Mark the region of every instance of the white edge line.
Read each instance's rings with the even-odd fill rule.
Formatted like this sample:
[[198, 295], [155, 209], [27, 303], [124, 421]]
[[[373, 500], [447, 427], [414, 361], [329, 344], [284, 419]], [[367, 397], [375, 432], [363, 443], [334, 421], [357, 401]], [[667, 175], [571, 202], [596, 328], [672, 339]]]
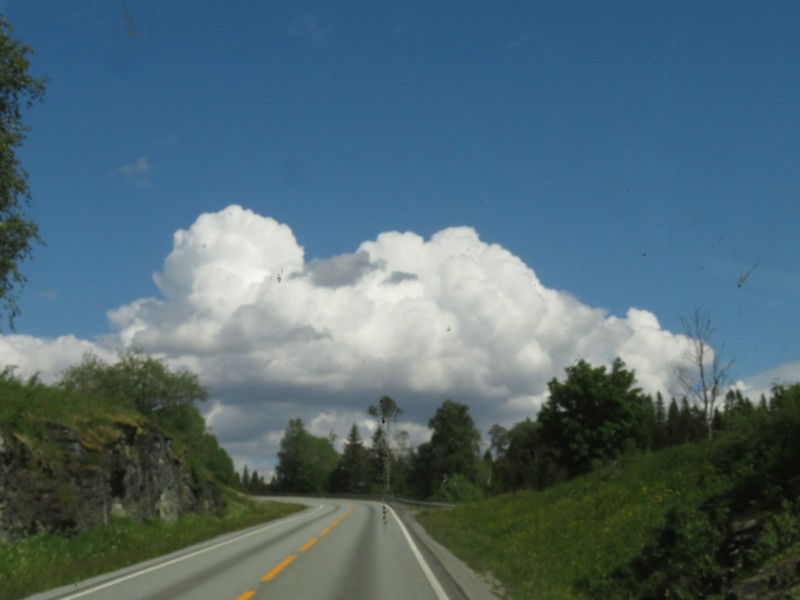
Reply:
[[410, 535], [403, 524], [390, 505], [385, 505], [392, 514], [400, 527], [411, 548], [412, 552], [420, 565], [430, 584], [431, 585], [438, 600], [449, 600], [448, 597], [429, 567], [423, 557]]
[[268, 529], [295, 519], [312, 514], [323, 508], [323, 505], [316, 505], [315, 509], [309, 513], [304, 512], [295, 516], [281, 519], [266, 526], [226, 541], [215, 544], [195, 551], [190, 553], [118, 578], [76, 593], [71, 595], [58, 597], [58, 600], [70, 600], [84, 596], [118, 584], [137, 577], [160, 569], [216, 549], [231, 544], [260, 533]]

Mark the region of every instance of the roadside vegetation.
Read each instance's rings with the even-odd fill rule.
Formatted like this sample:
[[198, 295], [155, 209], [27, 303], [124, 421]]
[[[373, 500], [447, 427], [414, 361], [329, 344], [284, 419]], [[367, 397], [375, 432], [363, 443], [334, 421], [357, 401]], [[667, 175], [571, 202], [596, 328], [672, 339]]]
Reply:
[[195, 374], [185, 370], [173, 370], [163, 361], [135, 349], [120, 353], [116, 362], [108, 363], [89, 353], [81, 362], [65, 370], [56, 385], [45, 385], [36, 376], [23, 380], [15, 375], [13, 367], [6, 367], [0, 374], [0, 428], [16, 434], [39, 457], [52, 463], [57, 463], [63, 448], [53, 442], [50, 432], [53, 426], [62, 426], [73, 432], [84, 449], [97, 452], [97, 459], [103, 461], [103, 447], [118, 440], [124, 426], [139, 428], [146, 424], [153, 424], [170, 437], [173, 454], [190, 470], [195, 486], [213, 494], [219, 485], [240, 486], [239, 479], [230, 457], [207, 429], [197, 405], [209, 396]]
[[[140, 431], [153, 426], [168, 436], [172, 453], [190, 475], [192, 491], [206, 509], [199, 513], [185, 515], [173, 521], [114, 516], [107, 524], [86, 529], [70, 528], [56, 532], [32, 531], [0, 542], [0, 599], [20, 598], [159, 556], [214, 537], [282, 517], [304, 508], [298, 505], [256, 501], [242, 494], [242, 485], [229, 456], [208, 430], [196, 404], [208, 396], [193, 372], [170, 369], [165, 362], [136, 351], [121, 353], [115, 363], [108, 363], [91, 354], [65, 372], [55, 385], [44, 385], [36, 376], [22, 381], [9, 366], [0, 375], [0, 430], [21, 444], [25, 452], [17, 456], [5, 455], [10, 460], [25, 462], [18, 465], [48, 479], [70, 467], [72, 452], [80, 452], [85, 469], [108, 469], [109, 452], [126, 430]], [[68, 513], [74, 498], [67, 492], [62, 499]], [[54, 437], [54, 431], [61, 435], [68, 430], [69, 442]], [[3, 490], [0, 480], [1, 503], [13, 490]], [[0, 447], [0, 455], [10, 450]]]
[[752, 597], [765, 597], [767, 593], [800, 589], [796, 565], [800, 562], [800, 449], [796, 434], [800, 429], [800, 384], [776, 387], [770, 402], [761, 408], [745, 405], [717, 420], [720, 428], [712, 439], [659, 450], [624, 454], [576, 478], [541, 491], [520, 491], [446, 510], [423, 511], [417, 517], [429, 532], [477, 571], [490, 573], [502, 583], [508, 598], [736, 598], [735, 591], [748, 590]]
[[274, 502], [258, 502], [227, 488], [224, 492], [227, 507], [216, 514], [188, 515], [172, 523], [157, 519], [147, 522], [138, 522], [132, 519], [116, 519], [108, 525], [94, 528], [71, 537], [48, 535], [30, 537], [11, 544], [0, 544], [0, 600], [15, 600], [39, 592], [69, 584], [167, 554], [221, 535], [281, 518], [304, 508], [303, 506]]

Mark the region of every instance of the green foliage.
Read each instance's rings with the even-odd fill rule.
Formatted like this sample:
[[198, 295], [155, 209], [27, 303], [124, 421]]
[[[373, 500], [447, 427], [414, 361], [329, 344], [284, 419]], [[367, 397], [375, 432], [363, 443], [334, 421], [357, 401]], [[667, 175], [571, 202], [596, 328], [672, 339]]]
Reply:
[[47, 460], [57, 459], [58, 446], [49, 441], [48, 424], [54, 423], [62, 425], [75, 432], [86, 447], [95, 448], [116, 440], [119, 434], [118, 423], [135, 423], [142, 417], [135, 410], [125, 407], [107, 405], [89, 397], [44, 385], [35, 377], [25, 381], [15, 376], [12, 369], [6, 368], [0, 377], [0, 427], [23, 437], [35, 452]]
[[469, 408], [465, 405], [447, 399], [437, 410], [428, 425], [433, 432], [431, 437], [427, 462], [427, 468], [432, 490], [438, 489], [439, 485], [447, 479], [460, 474], [467, 482], [476, 483], [480, 436], [469, 413]]
[[656, 401], [654, 405], [654, 429], [651, 449], [659, 450], [667, 446], [667, 416], [664, 399], [661, 392], [657, 392]]
[[[705, 476], [717, 482], [715, 493], [673, 508], [654, 539], [635, 560], [617, 569], [604, 581], [584, 580], [580, 588], [592, 597], [647, 598], [689, 598], [719, 596], [736, 581], [800, 542], [800, 445], [795, 438], [800, 426], [800, 385], [774, 389], [773, 411], [743, 411], [714, 442], [699, 446], [706, 454]], [[752, 514], [773, 514], [764, 520], [755, 542], [737, 542], [733, 525], [737, 519], [752, 520]]]
[[394, 458], [391, 451], [387, 425], [379, 423], [372, 435], [370, 446], [366, 449], [368, 466], [369, 492], [376, 494], [386, 493], [391, 489]]
[[764, 523], [762, 532], [753, 548], [749, 549], [746, 557], [748, 562], [753, 565], [759, 565], [780, 554], [786, 549], [800, 543], [800, 498], [790, 500], [785, 498], [782, 502], [781, 509]]
[[241, 488], [248, 493], [254, 495], [262, 495], [268, 493], [270, 490], [269, 486], [261, 475], [256, 470], [252, 471], [252, 476], [248, 474], [247, 466], [245, 466], [243, 472], [241, 480]]
[[279, 491], [301, 493], [323, 493], [327, 491], [331, 476], [339, 461], [339, 456], [329, 439], [314, 436], [306, 431], [302, 419], [292, 419], [289, 423], [281, 442], [278, 454], [279, 462], [276, 469], [276, 486]]
[[373, 493], [386, 493], [400, 486], [393, 485], [392, 473], [398, 465], [391, 447], [392, 426], [396, 424], [397, 417], [404, 413], [395, 400], [389, 396], [384, 395], [379, 400], [378, 405], [372, 405], [368, 407], [368, 415], [378, 418], [378, 426], [373, 434], [371, 446], [368, 451], [371, 474], [371, 483], [370, 488]]
[[545, 442], [542, 436], [539, 423], [527, 419], [518, 423], [504, 434], [504, 443], [505, 449], [500, 451], [492, 469], [492, 489], [499, 492], [507, 492], [522, 489], [544, 489], [566, 478], [566, 473], [561, 470], [552, 450]]
[[29, 56], [33, 54], [32, 48], [23, 44], [14, 38], [12, 28], [0, 14], [0, 296], [11, 327], [14, 319], [20, 313], [17, 302], [19, 289], [26, 281], [19, 269], [19, 263], [31, 256], [33, 243], [41, 243], [37, 225], [26, 216], [23, 209], [30, 201], [30, 194], [27, 182], [27, 174], [17, 158], [16, 151], [22, 143], [29, 129], [22, 122], [22, 109], [31, 107], [33, 102], [41, 99], [44, 92], [44, 80], [29, 76]]
[[338, 466], [332, 475], [331, 482], [331, 491], [344, 493], [359, 494], [369, 491], [370, 477], [371, 473], [368, 452], [361, 439], [357, 426], [353, 424], [344, 446], [343, 453], [339, 460]]
[[135, 350], [130, 350], [119, 354], [117, 363], [109, 364], [92, 354], [85, 355], [81, 363], [68, 368], [63, 372], [60, 383], [64, 389], [129, 404], [145, 415], [150, 415], [160, 411], [178, 410], [186, 406], [192, 406], [194, 402], [207, 399], [209, 393], [200, 383], [197, 375], [185, 369], [174, 371], [163, 361]]
[[[205, 421], [192, 400], [206, 397], [206, 391], [199, 385], [196, 375], [185, 371], [173, 372], [162, 362], [150, 357], [129, 353], [122, 355], [121, 364], [110, 365], [91, 355], [87, 355], [80, 364], [68, 368], [57, 386], [45, 386], [34, 376], [25, 382], [14, 375], [13, 368], [7, 367], [0, 375], [0, 426], [21, 435], [40, 458], [57, 467], [59, 447], [50, 440], [48, 425], [58, 424], [68, 428], [78, 436], [83, 446], [97, 453], [96, 460], [103, 461], [103, 447], [116, 441], [122, 433], [122, 426], [140, 427], [150, 421], [172, 438], [172, 451], [191, 472], [195, 492], [201, 497], [216, 496], [219, 485], [237, 485], [237, 480], [232, 461], [213, 435], [206, 430]], [[145, 415], [141, 410], [142, 406], [148, 409]], [[136, 378], [141, 374], [144, 384]], [[151, 391], [141, 396], [142, 390]]]
[[196, 456], [208, 471], [212, 479], [221, 484], [235, 487], [238, 483], [232, 459], [224, 449], [220, 446], [218, 441], [215, 436], [209, 433], [204, 433], [195, 447]]
[[683, 599], [705, 598], [719, 592], [724, 575], [724, 569], [716, 559], [715, 553], [724, 540], [725, 511], [702, 510], [686, 505], [678, 505], [668, 512], [665, 523], [654, 541], [646, 546], [640, 555], [628, 564], [613, 571], [610, 577], [578, 579], [575, 588], [592, 598], [638, 598], [652, 600], [668, 597]]
[[[707, 456], [702, 445], [684, 445], [656, 453], [645, 453], [624, 459], [621, 464], [602, 467], [588, 474], [539, 492], [521, 491], [447, 509], [423, 511], [417, 518], [429, 532], [477, 572], [491, 574], [501, 582], [509, 599], [537, 598], [580, 598], [573, 586], [581, 578], [600, 581], [616, 568], [628, 564], [650, 543], [672, 508], [685, 503], [692, 506], [720, 490], [719, 481], [704, 471]], [[611, 593], [606, 598], [619, 598]]]
[[449, 477], [442, 482], [431, 498], [431, 500], [439, 502], [458, 504], [468, 502], [473, 502], [482, 499], [484, 495], [483, 491], [476, 485], [460, 474]]
[[397, 417], [403, 414], [403, 410], [399, 408], [397, 402], [389, 396], [382, 396], [379, 401], [377, 406], [371, 405], [368, 409], [368, 413], [369, 415], [380, 418], [380, 425], [386, 425], [395, 422]]
[[605, 367], [594, 368], [583, 360], [566, 369], [567, 379], [562, 383], [554, 378], [548, 384], [550, 396], [539, 412], [538, 419], [543, 437], [549, 447], [557, 452], [557, 461], [573, 476], [587, 472], [597, 463], [602, 463], [618, 456], [628, 449], [645, 446], [647, 441], [645, 400], [638, 389], [634, 387], [635, 376], [633, 371], [626, 370], [623, 360], [616, 359], [609, 373]]
[[[424, 511], [418, 518], [430, 533], [478, 572], [489, 572], [503, 584], [508, 598], [723, 598], [738, 580], [745, 579], [772, 562], [792, 558], [795, 562], [800, 542], [800, 448], [797, 437], [800, 426], [800, 384], [775, 387], [768, 409], [743, 406], [743, 399], [732, 398], [740, 405], [724, 415], [724, 429], [709, 442], [701, 420], [693, 410], [683, 411], [673, 402], [675, 418], [688, 415], [698, 424], [699, 442], [670, 447], [662, 451], [625, 455], [592, 472], [540, 492], [516, 492], [446, 510]], [[514, 451], [514, 430], [535, 449], [535, 424], [522, 422], [508, 433], [507, 449], [495, 462], [495, 467]], [[734, 533], [755, 519], [757, 523], [744, 541]], [[531, 453], [518, 461], [536, 463]]]

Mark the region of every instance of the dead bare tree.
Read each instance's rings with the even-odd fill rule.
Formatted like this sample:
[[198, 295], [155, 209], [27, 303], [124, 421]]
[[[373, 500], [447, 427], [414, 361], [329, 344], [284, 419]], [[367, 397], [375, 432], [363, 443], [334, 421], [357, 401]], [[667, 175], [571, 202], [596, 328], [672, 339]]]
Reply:
[[712, 438], [714, 417], [720, 398], [724, 397], [725, 389], [729, 381], [728, 372], [734, 361], [721, 362], [721, 355], [724, 348], [724, 343], [716, 352], [710, 342], [715, 330], [709, 309], [696, 309], [680, 318], [685, 333], [689, 339], [689, 346], [684, 355], [684, 360], [676, 365], [675, 371], [678, 382], [687, 399], [701, 411], [706, 427], [708, 439]]

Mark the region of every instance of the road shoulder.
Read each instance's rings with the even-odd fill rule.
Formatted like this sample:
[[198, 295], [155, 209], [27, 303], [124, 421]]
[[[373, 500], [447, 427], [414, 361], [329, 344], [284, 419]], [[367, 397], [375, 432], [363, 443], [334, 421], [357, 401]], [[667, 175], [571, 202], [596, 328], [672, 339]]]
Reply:
[[460, 588], [464, 596], [470, 600], [498, 600], [502, 593], [499, 589], [499, 583], [492, 585], [483, 577], [477, 574], [447, 549], [430, 536], [414, 517], [414, 510], [407, 506], [393, 505], [393, 507], [413, 536], [424, 548], [428, 554], [433, 556], [441, 567]]

